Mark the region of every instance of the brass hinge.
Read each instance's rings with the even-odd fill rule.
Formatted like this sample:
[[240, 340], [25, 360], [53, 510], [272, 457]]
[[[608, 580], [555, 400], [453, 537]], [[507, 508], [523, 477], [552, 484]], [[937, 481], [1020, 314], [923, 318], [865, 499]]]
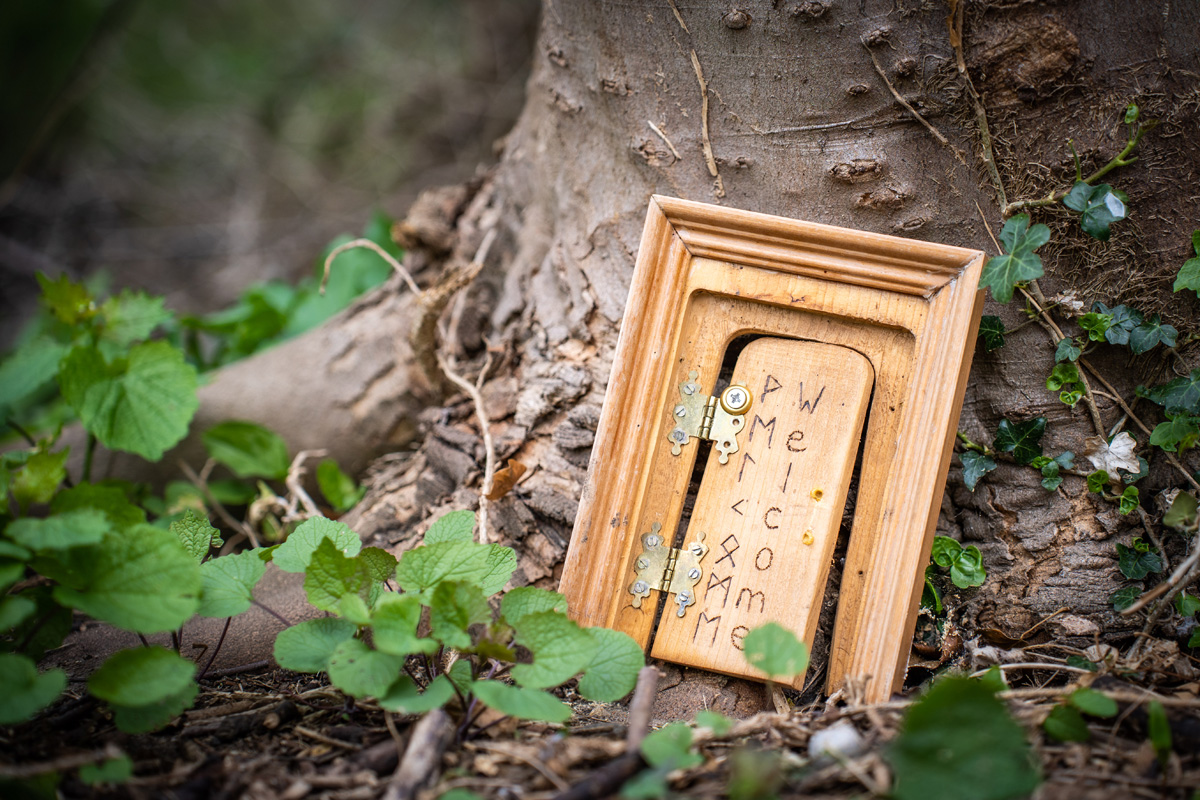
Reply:
[[649, 533], [641, 535], [642, 552], [635, 561], [636, 578], [628, 590], [634, 596], [632, 607], [640, 608], [643, 600], [654, 590], [675, 594], [674, 601], [679, 607], [676, 615], [683, 617], [687, 607], [695, 603], [695, 587], [702, 576], [700, 563], [709, 550], [703, 542], [705, 535], [702, 531], [688, 547], [681, 549], [668, 547], [661, 533], [661, 523], [654, 522]]
[[731, 385], [722, 392], [720, 397], [707, 395], [702, 392], [698, 383], [698, 372], [693, 370], [689, 374], [689, 380], [679, 384], [680, 400], [673, 408], [672, 415], [676, 426], [667, 435], [672, 444], [672, 454], [678, 456], [691, 437], [713, 441], [719, 453], [718, 462], [726, 465], [730, 454], [737, 452], [739, 448], [736, 437], [745, 427], [744, 415], [752, 403], [752, 395], [749, 389], [740, 385]]

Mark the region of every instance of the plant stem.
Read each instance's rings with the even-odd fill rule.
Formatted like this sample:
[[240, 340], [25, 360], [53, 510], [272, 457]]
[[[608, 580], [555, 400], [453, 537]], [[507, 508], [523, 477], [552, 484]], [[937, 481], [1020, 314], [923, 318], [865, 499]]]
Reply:
[[963, 444], [964, 449], [971, 450], [987, 456], [991, 456], [996, 455], [994, 451], [984, 445], [973, 442], [965, 433], [959, 431], [956, 436]]
[[257, 599], [251, 599], [252, 604], [258, 607], [288, 627], [292, 627], [292, 623], [287, 619]]
[[204, 667], [197, 676], [196, 680], [199, 681], [203, 679], [214, 662], [221, 649], [227, 633], [231, 625], [232, 617], [227, 617], [221, 634], [212, 654], [209, 658]]
[[93, 434], [89, 432], [87, 437], [84, 462], [83, 466], [82, 477], [82, 482], [90, 482], [92, 470], [93, 461], [97, 440]]
[[[1086, 178], [1082, 179], [1084, 183], [1089, 185], [1103, 177], [1115, 168], [1126, 166], [1136, 161], [1138, 157], [1126, 158], [1135, 149], [1144, 133], [1151, 126], [1139, 126], [1133, 137], [1127, 141], [1125, 148], [1105, 165]], [[1002, 207], [1002, 216], [1006, 219], [1018, 211], [1023, 209], [1048, 206], [1059, 201], [1069, 193], [1070, 188], [1051, 193], [1043, 198], [1035, 200], [1022, 200], [1008, 203]], [[1078, 158], [1076, 157], [1077, 177], [1080, 172]], [[1071, 147], [1073, 154], [1075, 148]]]

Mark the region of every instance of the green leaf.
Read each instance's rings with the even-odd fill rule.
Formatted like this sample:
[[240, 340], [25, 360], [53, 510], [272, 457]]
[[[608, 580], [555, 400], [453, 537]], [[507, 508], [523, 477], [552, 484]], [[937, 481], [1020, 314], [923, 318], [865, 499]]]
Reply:
[[1072, 655], [1067, 657], [1067, 665], [1092, 672], [1097, 672], [1099, 669], [1099, 665], [1082, 656]]
[[1150, 437], [1150, 444], [1155, 445], [1167, 452], [1186, 451], [1195, 445], [1200, 435], [1200, 417], [1184, 415], [1167, 412], [1168, 420], [1156, 426]]
[[743, 640], [744, 656], [751, 665], [763, 671], [771, 678], [783, 678], [789, 680], [807, 669], [809, 658], [808, 649], [805, 644], [798, 639], [792, 631], [774, 622], [768, 622], [751, 630]]
[[1155, 387], [1148, 391], [1139, 391], [1139, 394], [1170, 411], [1177, 412], [1182, 412], [1195, 416], [1200, 416], [1200, 369], [1194, 369], [1185, 377], [1177, 378], [1163, 385]]
[[963, 452], [960, 456], [963, 467], [963, 478], [964, 484], [969, 491], [974, 491], [980, 479], [986, 474], [997, 468], [997, 463], [989, 456], [970, 450]]
[[11, 653], [2, 653], [0, 657], [0, 684], [4, 689], [0, 694], [0, 725], [10, 725], [25, 721], [50, 704], [62, 693], [67, 681], [66, 673], [60, 669], [53, 669], [39, 674], [34, 662], [25, 656]]
[[278, 434], [258, 424], [246, 421], [225, 421], [205, 431], [201, 439], [210, 457], [229, 468], [239, 477], [260, 477], [272, 479], [282, 479], [287, 476], [290, 464], [287, 444]]
[[404, 666], [404, 658], [374, 650], [360, 640], [351, 638], [341, 642], [330, 657], [327, 671], [331, 682], [342, 691], [358, 699], [386, 696], [389, 688], [396, 680]]
[[143, 292], [126, 289], [119, 295], [110, 298], [100, 306], [100, 313], [104, 320], [101, 338], [123, 348], [145, 339], [159, 326], [171, 320], [173, 315], [164, 308], [164, 298], [151, 296]]
[[1067, 362], [1065, 363], [1057, 363], [1046, 380], [1046, 388], [1051, 391], [1059, 391], [1063, 386], [1080, 382], [1080, 377], [1078, 369], [1074, 363]]
[[979, 682], [987, 687], [994, 693], [1008, 690], [1009, 686], [1003, 670], [997, 665], [993, 665], [978, 677]]
[[323, 538], [313, 553], [305, 574], [304, 586], [309, 603], [320, 610], [336, 612], [340, 601], [345, 595], [365, 593], [370, 585], [371, 579], [365, 564], [354, 557], [347, 558], [331, 539]]
[[325, 671], [334, 652], [339, 645], [354, 636], [357, 628], [352, 622], [334, 617], [326, 617], [305, 621], [281, 631], [276, 637], [273, 653], [276, 662], [285, 669], [303, 673], [315, 673]]
[[1107, 184], [1091, 186], [1079, 180], [1063, 200], [1064, 205], [1073, 210], [1082, 212], [1081, 228], [1093, 238], [1106, 242], [1110, 235], [1110, 225], [1127, 217], [1127, 198], [1123, 192], [1115, 191]]
[[1187, 260], [1181, 268], [1174, 283], [1173, 290], [1177, 292], [1185, 289], [1195, 290], [1200, 297], [1200, 230], [1195, 230], [1192, 235], [1193, 249], [1197, 257]]
[[478, 582], [485, 595], [489, 597], [502, 591], [504, 587], [508, 582], [516, 568], [517, 563], [515, 551], [511, 548], [498, 545], [488, 545], [488, 550], [485, 562], [485, 572]]
[[397, 569], [397, 582], [404, 591], [418, 592], [432, 587], [442, 581], [467, 581], [480, 584], [490, 571], [488, 560], [491, 546], [479, 545], [472, 542], [456, 541], [448, 541], [419, 546], [402, 554]]
[[202, 586], [200, 603], [196, 614], [205, 617], [231, 617], [242, 613], [249, 608], [253, 599], [253, 589], [265, 573], [266, 565], [254, 550], [213, 558], [201, 565]]
[[968, 796], [975, 800], [998, 800], [1027, 796], [1041, 781], [1024, 732], [989, 688], [970, 678], [950, 677], [939, 681], [905, 714], [900, 733], [885, 753], [897, 779], [892, 793], [899, 800], [960, 800]]
[[1135, 104], [1132, 103], [1127, 106], [1124, 117], [1124, 123], [1130, 125], [1135, 124], [1139, 116], [1139, 107]]
[[571, 708], [546, 692], [537, 689], [512, 686], [493, 680], [475, 682], [472, 687], [475, 697], [492, 709], [506, 715], [521, 719], [559, 723], [565, 722], [571, 717]]
[[1048, 461], [1039, 468], [1043, 477], [1041, 484], [1047, 491], [1054, 491], [1064, 481], [1060, 474], [1060, 463], [1056, 460], [1046, 460]]
[[470, 693], [474, 683], [471, 659], [467, 658], [460, 658], [452, 664], [447, 674], [450, 681], [459, 691], [465, 695]]
[[1140, 505], [1139, 491], [1137, 487], [1133, 486], [1127, 486], [1121, 494], [1119, 502], [1119, 510], [1122, 515], [1127, 515], [1137, 509]]
[[1068, 706], [1057, 704], [1043, 722], [1043, 728], [1048, 735], [1056, 740], [1064, 742], [1084, 742], [1090, 740], [1091, 734], [1087, 724], [1078, 709]]
[[734, 720], [720, 713], [709, 710], [702, 710], [695, 715], [695, 721], [697, 726], [708, 728], [712, 730], [715, 736], [719, 737], [723, 737], [729, 734], [733, 727]]
[[1101, 493], [1108, 486], [1110, 479], [1109, 474], [1104, 470], [1096, 470], [1089, 474], [1086, 479], [1089, 492], [1096, 493]]
[[112, 528], [108, 518], [101, 512], [91, 508], [54, 515], [47, 518], [21, 518], [9, 524], [5, 531], [6, 535], [18, 544], [36, 552], [62, 550], [99, 543]]
[[1070, 338], [1064, 338], [1057, 343], [1055, 357], [1056, 362], [1062, 362], [1066, 361], [1075, 362], [1081, 356], [1081, 350], [1075, 343], [1074, 339]]
[[438, 796], [437, 800], [485, 800], [482, 796], [470, 790], [459, 788], [453, 788]]
[[212, 526], [208, 518], [197, 513], [190, 509], [186, 509], [182, 518], [172, 523], [169, 527], [170, 532], [176, 535], [187, 551], [195, 558], [198, 563], [203, 561], [208, 555], [211, 548], [221, 546], [223, 542], [217, 529]]
[[366, 626], [370, 624], [371, 617], [369, 607], [363, 597], [357, 594], [345, 594], [338, 600], [335, 613], [359, 626]]
[[1079, 401], [1082, 397], [1082, 391], [1075, 384], [1072, 389], [1063, 391], [1058, 395], [1061, 402], [1073, 408]]
[[959, 556], [952, 565], [950, 573], [952, 581], [957, 587], [963, 589], [982, 585], [986, 577], [986, 571], [983, 565], [981, 552], [976, 546], [972, 545], [963, 549]]
[[431, 639], [418, 637], [416, 632], [422, 614], [422, 606], [419, 598], [413, 595], [385, 592], [378, 600], [372, 614], [372, 628], [374, 645], [380, 650], [387, 653], [403, 656], [416, 653], [432, 653], [438, 649], [438, 644]]
[[65, 449], [59, 452], [38, 451], [32, 454], [12, 479], [10, 487], [13, 496], [20, 505], [25, 506], [32, 504], [49, 502], [54, 496], [57, 489], [66, 477], [65, 463], [69, 452]]
[[1109, 308], [1100, 302], [1095, 302], [1094, 308], [1099, 309], [1099, 313], [1109, 318], [1108, 324], [1103, 331], [1103, 340], [1115, 345], [1128, 345], [1132, 332], [1145, 321], [1142, 313], [1122, 304]]
[[5, 411], [25, 401], [54, 379], [58, 372], [59, 362], [70, 348], [48, 336], [42, 335], [33, 338], [19, 346], [0, 366], [0, 419]]
[[443, 582], [434, 589], [430, 603], [432, 632], [445, 646], [461, 650], [469, 649], [472, 643], [468, 628], [472, 625], [492, 622], [492, 612], [486, 596], [478, 586], [464, 582]]
[[960, 556], [963, 548], [959, 542], [950, 537], [935, 535], [930, 556], [939, 567], [950, 568]]
[[78, 413], [84, 427], [109, 449], [131, 452], [151, 461], [158, 461], [165, 451], [182, 440], [198, 407], [196, 392], [198, 383], [195, 369], [184, 362], [182, 352], [162, 340], [133, 346], [127, 357], [108, 362], [96, 347], [76, 347], [62, 361], [58, 380], [63, 397]]
[[1119, 710], [1116, 702], [1111, 698], [1101, 692], [1085, 687], [1081, 687], [1068, 696], [1067, 702], [1080, 711], [1089, 715], [1102, 718], [1110, 718], [1116, 716]]
[[81, 509], [96, 509], [105, 513], [113, 527], [120, 528], [128, 527], [146, 522], [146, 512], [131, 502], [125, 492], [119, 486], [87, 483], [81, 483], [56, 494], [51, 504], [51, 511], [56, 514], [62, 514]]
[[1190, 638], [1187, 644], [1187, 647], [1192, 648], [1200, 647], [1200, 628], [1194, 629]]
[[196, 664], [161, 646], [132, 648], [119, 651], [108, 658], [88, 679], [88, 690], [96, 697], [114, 705], [129, 707], [150, 705], [179, 693], [192, 683], [196, 670]]
[[65, 638], [72, 631], [73, 615], [71, 610], [60, 605], [52, 598], [52, 588], [48, 586], [39, 586], [23, 591], [20, 596], [11, 599], [31, 600], [37, 605], [33, 615], [15, 627], [11, 632], [12, 640], [24, 644], [20, 652], [36, 661], [40, 661], [46, 652], [61, 645]]
[[705, 759], [697, 753], [692, 752], [693, 735], [691, 727], [683, 723], [676, 722], [650, 732], [645, 738], [641, 746], [642, 755], [651, 766], [667, 770], [686, 769], [702, 764]]
[[578, 683], [578, 691], [585, 698], [599, 702], [614, 702], [626, 696], [635, 686], [638, 673], [645, 664], [644, 652], [639, 644], [624, 632], [601, 628], [588, 628], [587, 632], [595, 642], [595, 651]]
[[565, 614], [567, 610], [567, 602], [564, 596], [560, 593], [534, 587], [524, 586], [515, 588], [504, 594], [501, 600], [500, 611], [505, 621], [512, 625], [529, 614], [545, 611], [557, 611]]
[[41, 303], [59, 320], [71, 326], [91, 318], [95, 313], [94, 301], [90, 293], [83, 284], [73, 283], [66, 274], [61, 274], [58, 279], [53, 281], [39, 271], [36, 278], [42, 290]]
[[1134, 584], [1125, 586], [1110, 595], [1109, 600], [1112, 604], [1115, 610], [1122, 611], [1132, 606], [1138, 599], [1141, 595], [1143, 590], [1141, 586]]
[[451, 511], [442, 516], [433, 523], [426, 533], [423, 540], [425, 544], [432, 544], [451, 541], [470, 542], [474, 541], [475, 513], [468, 510]]
[[0, 631], [8, 631], [33, 617], [37, 609], [37, 603], [32, 599], [17, 595], [8, 595], [0, 599]]
[[1141, 580], [1149, 574], [1162, 572], [1163, 562], [1159, 554], [1152, 552], [1141, 552], [1118, 542], [1116, 546], [1118, 555], [1120, 572], [1127, 578], [1133, 580]]
[[985, 351], [990, 352], [1001, 347], [1005, 344], [1005, 326], [1000, 317], [988, 315], [981, 317], [978, 338], [982, 341]]
[[99, 763], [82, 765], [79, 770], [79, 777], [82, 782], [90, 786], [95, 786], [101, 784], [122, 784], [131, 778], [133, 773], [133, 762], [126, 754]]
[[1008, 303], [1012, 297], [1014, 287], [1018, 284], [1037, 279], [1044, 274], [1041, 258], [1035, 253], [1036, 249], [1048, 242], [1050, 238], [1050, 230], [1046, 225], [1038, 224], [1031, 227], [1029, 214], [1021, 214], [1010, 218], [1003, 227], [1000, 236], [1007, 253], [991, 258], [986, 264], [981, 275], [980, 284], [991, 288], [994, 299], [1001, 303]]
[[1046, 420], [1043, 416], [1023, 422], [1014, 423], [1005, 418], [1001, 420], [993, 446], [998, 452], [1010, 452], [1017, 464], [1027, 464], [1042, 453], [1041, 439], [1045, 431]]
[[335, 460], [327, 458], [319, 463], [316, 470], [316, 479], [322, 494], [332, 507], [339, 512], [347, 511], [359, 502], [366, 493], [366, 488], [358, 485], [350, 476], [343, 472]]
[[408, 675], [401, 675], [388, 689], [384, 695], [378, 698], [378, 703], [382, 708], [396, 713], [413, 714], [422, 714], [445, 705], [455, 694], [453, 685], [445, 675], [437, 676], [422, 693]]
[[352, 557], [358, 555], [362, 548], [362, 544], [357, 534], [344, 524], [322, 517], [312, 517], [299, 525], [275, 551], [273, 555], [273, 561], [280, 569], [289, 572], [305, 572], [313, 553], [324, 538], [330, 539], [344, 555]]
[[71, 584], [54, 587], [54, 596], [59, 602], [126, 630], [139, 633], [154, 633], [175, 630], [194, 614], [198, 604], [201, 581], [199, 566], [174, 535], [149, 525], [141, 524], [130, 528], [110, 530], [101, 544], [70, 551], [74, 579]]
[[1176, 530], [1185, 531], [1195, 527], [1197, 518], [1197, 500], [1195, 496], [1181, 491], [1176, 496], [1170, 508], [1163, 518], [1163, 524]]
[[526, 615], [513, 626], [516, 633], [515, 641], [530, 650], [534, 658], [533, 664], [518, 664], [513, 666], [511, 673], [516, 682], [527, 688], [543, 688], [558, 685], [582, 671], [593, 658], [596, 647], [596, 640], [574, 622], [558, 612], [544, 611]]
[[395, 557], [383, 549], [374, 547], [369, 547], [361, 550], [357, 558], [365, 565], [367, 572], [371, 579], [380, 583], [390, 580], [394, 577], [398, 561]]
[[1178, 330], [1171, 325], [1162, 323], [1160, 316], [1156, 313], [1147, 321], [1133, 330], [1130, 335], [1129, 346], [1135, 354], [1144, 354], [1160, 343], [1167, 347], [1175, 347]]
[[1164, 706], [1157, 700], [1151, 700], [1147, 707], [1149, 739], [1157, 757], [1160, 767], [1165, 766], [1170, 756], [1172, 748], [1172, 734], [1169, 721]]
[[150, 704], [134, 706], [112, 706], [114, 713], [114, 720], [118, 728], [125, 733], [146, 733], [162, 727], [184, 711], [191, 707], [200, 688], [192, 681], [187, 686], [177, 693]]
[[1185, 591], [1176, 596], [1175, 603], [1175, 607], [1180, 614], [1185, 617], [1190, 617], [1200, 610], [1200, 599], [1191, 595]]

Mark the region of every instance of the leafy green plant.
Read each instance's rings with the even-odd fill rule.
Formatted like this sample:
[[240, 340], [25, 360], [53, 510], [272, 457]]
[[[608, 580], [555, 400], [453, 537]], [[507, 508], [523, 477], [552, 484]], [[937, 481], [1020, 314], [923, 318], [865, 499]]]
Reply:
[[1079, 179], [1063, 199], [1063, 204], [1073, 210], [1081, 213], [1080, 226], [1089, 235], [1098, 240], [1107, 241], [1110, 235], [1110, 227], [1113, 223], [1126, 218], [1128, 214], [1128, 195], [1107, 184], [1091, 185]]
[[976, 546], [970, 545], [964, 548], [960, 543], [952, 538], [938, 535], [934, 537], [931, 559], [940, 568], [948, 570], [952, 582], [960, 589], [964, 589], [982, 585], [987, 575], [982, 559], [982, 554]]
[[1038, 278], [1045, 274], [1042, 261], [1035, 251], [1050, 240], [1050, 230], [1045, 224], [1030, 225], [1029, 214], [1019, 214], [1007, 220], [1001, 231], [1000, 238], [1006, 253], [992, 258], [985, 264], [979, 284], [990, 288], [994, 299], [1001, 303], [1010, 303], [1015, 288], [1019, 285]]
[[1187, 260], [1182, 266], [1173, 285], [1173, 291], [1194, 290], [1200, 298], [1200, 230], [1195, 230], [1192, 235], [1192, 245], [1195, 256]]
[[1059, 741], [1088, 741], [1092, 736], [1083, 715], [1107, 719], [1116, 716], [1119, 710], [1116, 702], [1101, 692], [1085, 687], [1081, 687], [1065, 697], [1062, 702], [1054, 707], [1043, 722], [1043, 728], [1048, 735]]

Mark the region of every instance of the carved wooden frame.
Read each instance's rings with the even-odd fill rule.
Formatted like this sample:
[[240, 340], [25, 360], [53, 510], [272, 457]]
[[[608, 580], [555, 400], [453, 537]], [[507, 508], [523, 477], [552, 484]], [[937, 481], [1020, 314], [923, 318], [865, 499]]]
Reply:
[[730, 340], [749, 332], [842, 344], [862, 352], [872, 363], [877, 377], [866, 429], [862, 471], [828, 667], [827, 691], [833, 692], [850, 677], [865, 679], [867, 700], [884, 701], [903, 680], [922, 587], [976, 337], [983, 294], [976, 289], [985, 257], [982, 252], [655, 196], [651, 200], [607, 392], [561, 583], [574, 619], [626, 631], [646, 647], [654, 622], [629, 608], [632, 549], [654, 520], [674, 532], [696, 456], [667, 458], [670, 393], [681, 376], [679, 352], [687, 330], [689, 356], [720, 359]]

